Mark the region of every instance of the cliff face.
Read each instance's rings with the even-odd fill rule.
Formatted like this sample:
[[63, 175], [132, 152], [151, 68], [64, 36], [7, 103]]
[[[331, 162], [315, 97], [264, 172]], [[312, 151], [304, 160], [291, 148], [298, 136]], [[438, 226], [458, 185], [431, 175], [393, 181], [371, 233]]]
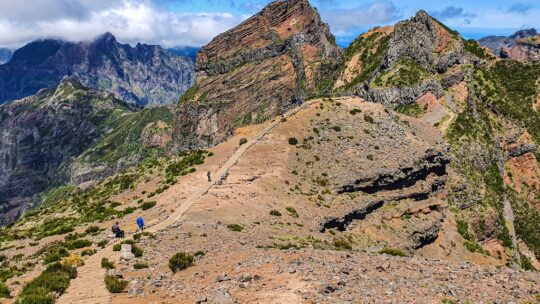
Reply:
[[281, 113], [299, 103], [308, 96], [331, 90], [330, 85], [324, 83], [325, 78], [336, 68], [341, 56], [341, 51], [336, 45], [327, 25], [321, 21], [317, 10], [311, 7], [307, 0], [274, 1], [260, 12], [248, 19], [238, 26], [216, 37], [198, 53], [196, 67], [197, 83], [180, 100], [177, 111], [177, 121], [178, 127], [175, 131], [175, 140], [181, 149], [205, 145], [221, 141], [231, 134], [236, 127], [253, 122], [261, 121], [270, 116]]
[[0, 103], [21, 98], [35, 94], [39, 89], [55, 87], [65, 75], [77, 75], [83, 85], [92, 88], [107, 90], [115, 94], [117, 98], [142, 105], [158, 105], [172, 102], [194, 83], [194, 69], [192, 61], [187, 58], [177, 56], [155, 45], [139, 44], [135, 47], [118, 43], [112, 34], [107, 33], [90, 42], [73, 43], [54, 40], [43, 40], [30, 43], [15, 52], [12, 60], [8, 63], [0, 66]]

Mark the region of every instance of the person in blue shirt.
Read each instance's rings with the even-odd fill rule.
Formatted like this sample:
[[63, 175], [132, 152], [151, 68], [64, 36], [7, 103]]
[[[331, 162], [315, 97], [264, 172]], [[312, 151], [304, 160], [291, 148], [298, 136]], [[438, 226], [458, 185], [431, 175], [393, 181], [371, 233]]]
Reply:
[[139, 228], [141, 232], [144, 231], [144, 221], [142, 217], [143, 216], [139, 216], [136, 221]]

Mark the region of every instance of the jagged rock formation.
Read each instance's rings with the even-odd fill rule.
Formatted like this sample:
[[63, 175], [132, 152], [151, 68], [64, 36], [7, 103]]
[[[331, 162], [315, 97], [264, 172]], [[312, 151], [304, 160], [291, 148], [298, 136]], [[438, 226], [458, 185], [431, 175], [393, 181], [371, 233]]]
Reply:
[[5, 63], [9, 61], [12, 57], [13, 56], [13, 52], [9, 49], [5, 48], [0, 48], [0, 65]]
[[490, 36], [479, 39], [478, 42], [483, 46], [487, 47], [496, 55], [502, 58], [508, 58], [518, 60], [524, 62], [540, 62], [540, 35], [534, 28], [521, 30], [508, 37], [502, 36]]
[[41, 40], [32, 42], [14, 52], [13, 59], [8, 63], [0, 66], [0, 103], [21, 98], [35, 94], [39, 89], [55, 87], [65, 75], [77, 75], [83, 85], [92, 88], [107, 90], [115, 94], [117, 98], [142, 105], [158, 105], [171, 103], [194, 83], [194, 70], [192, 61], [186, 58], [177, 56], [155, 45], [138, 44], [134, 47], [118, 43], [112, 34], [107, 33], [100, 36], [91, 42], [74, 43], [56, 40]]
[[175, 138], [177, 146], [183, 149], [217, 143], [228, 137], [236, 127], [253, 122], [260, 122], [273, 115], [280, 113], [300, 103], [308, 96], [330, 90], [330, 86], [323, 83], [326, 77], [338, 64], [341, 54], [327, 25], [321, 21], [317, 10], [311, 7], [307, 0], [273, 1], [261, 11], [238, 26], [216, 37], [198, 53], [196, 66], [197, 82], [180, 100], [177, 111], [177, 127]]
[[[457, 66], [464, 63], [474, 62], [478, 60], [467, 52], [472, 42], [463, 40], [457, 32], [451, 30], [433, 18], [423, 11], [419, 11], [412, 19], [397, 23], [394, 27], [376, 28], [361, 36], [346, 50], [345, 62], [335, 84], [335, 89], [343, 94], [354, 94], [359, 95], [370, 101], [377, 102], [393, 107], [414, 102], [423, 95], [429, 92], [438, 98], [442, 96], [444, 90], [458, 83], [464, 79], [465, 75]], [[360, 66], [354, 69], [354, 65]]]

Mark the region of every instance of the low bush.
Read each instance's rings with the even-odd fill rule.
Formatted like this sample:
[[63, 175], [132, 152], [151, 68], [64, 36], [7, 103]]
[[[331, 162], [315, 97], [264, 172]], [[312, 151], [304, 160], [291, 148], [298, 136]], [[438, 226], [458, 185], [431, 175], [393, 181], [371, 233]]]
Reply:
[[78, 249], [91, 246], [93, 244], [91, 241], [82, 239], [77, 239], [79, 240], [70, 241], [65, 243], [66, 248], [71, 250]]
[[289, 213], [292, 217], [298, 218], [299, 216], [297, 212], [294, 207], [290, 206], [289, 206], [285, 208]]
[[157, 202], [155, 201], [147, 201], [149, 202], [145, 202], [140, 205], [140, 208], [143, 210], [147, 210], [155, 206]]
[[108, 260], [108, 258], [102, 258], [101, 263], [101, 267], [107, 269], [113, 269], [115, 268], [114, 263]]
[[133, 269], [143, 269], [148, 268], [148, 265], [146, 263], [142, 262], [139, 262], [135, 263], [133, 267], [135, 268]]
[[136, 245], [132, 245], [132, 249], [131, 251], [134, 255], [136, 257], [141, 257], [143, 256], [143, 252], [142, 248], [141, 248]]
[[54, 303], [56, 298], [55, 294], [63, 294], [68, 287], [70, 280], [77, 276], [77, 272], [74, 267], [63, 265], [60, 263], [56, 263], [50, 265], [38, 276], [31, 281], [22, 289], [17, 302], [21, 304], [37, 304]]
[[120, 251], [121, 249], [121, 244], [114, 244], [113, 247], [113, 251]]
[[337, 250], [352, 250], [352, 246], [350, 242], [346, 239], [342, 238], [337, 238], [333, 240], [334, 246]]
[[245, 138], [241, 138], [239, 141], [239, 145], [243, 145], [247, 143], [247, 139]]
[[407, 256], [404, 252], [398, 249], [392, 248], [385, 248], [381, 250], [380, 249], [379, 254], [387, 254], [389, 255], [403, 257]]
[[98, 242], [97, 245], [98, 247], [103, 248], [108, 244], [108, 240], [102, 240]]
[[96, 234], [100, 232], [102, 230], [97, 226], [90, 226], [84, 231], [88, 234]]
[[229, 230], [237, 232], [241, 232], [243, 230], [243, 226], [236, 224], [229, 224], [227, 227]]
[[6, 285], [2, 283], [0, 283], [0, 298], [9, 298], [10, 296], [10, 291]]
[[374, 123], [374, 119], [369, 115], [365, 114], [367, 115], [364, 115], [364, 120], [369, 123]]
[[113, 275], [107, 275], [104, 280], [107, 290], [112, 293], [119, 293], [123, 291], [127, 287], [128, 283], [128, 281], [122, 280]]
[[191, 255], [184, 252], [178, 252], [169, 259], [169, 261], [168, 265], [171, 270], [174, 273], [185, 269], [193, 265], [193, 263], [194, 257]]
[[67, 266], [69, 266], [76, 267], [81, 266], [84, 264], [82, 259], [80, 255], [76, 254], [72, 254], [62, 259], [62, 263]]
[[298, 144], [298, 140], [296, 138], [292, 137], [288, 139], [288, 143], [291, 145], [296, 145]]
[[271, 210], [269, 213], [270, 215], [275, 216], [280, 216], [282, 215], [281, 212], [280, 212], [277, 210]]
[[86, 249], [81, 252], [81, 256], [90, 256], [96, 253], [96, 250], [92, 249]]

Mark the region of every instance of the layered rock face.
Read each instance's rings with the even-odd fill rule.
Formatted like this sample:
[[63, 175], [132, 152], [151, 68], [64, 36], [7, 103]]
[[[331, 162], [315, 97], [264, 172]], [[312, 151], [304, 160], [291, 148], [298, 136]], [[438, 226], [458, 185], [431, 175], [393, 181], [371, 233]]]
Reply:
[[12, 60], [8, 63], [0, 66], [0, 103], [21, 98], [35, 94], [39, 89], [55, 87], [65, 75], [77, 75], [83, 85], [92, 88], [107, 90], [114, 93], [117, 98], [142, 105], [157, 105], [171, 103], [194, 83], [194, 69], [192, 61], [187, 58], [177, 56], [155, 45], [138, 44], [134, 47], [118, 43], [112, 34], [107, 33], [90, 42], [73, 43], [54, 40], [44, 40], [32, 42], [15, 52]]
[[336, 45], [327, 25], [321, 21], [318, 12], [312, 8], [307, 0], [274, 1], [260, 12], [236, 27], [216, 37], [198, 53], [196, 66], [197, 82], [180, 100], [177, 111], [177, 127], [175, 139], [181, 149], [207, 145], [221, 141], [228, 136], [236, 127], [253, 122], [261, 121], [275, 114], [282, 113], [312, 94], [332, 89], [321, 82], [336, 67], [342, 52]]
[[75, 80], [65, 78], [57, 88], [44, 90], [35, 95], [0, 107], [0, 224], [9, 223], [25, 210], [30, 202], [31, 197], [55, 183], [69, 181], [70, 171], [69, 164], [100, 136], [110, 130], [105, 126], [105, 122], [135, 111], [137, 107], [116, 99], [112, 93], [87, 89]]
[[481, 45], [487, 47], [496, 55], [502, 58], [507, 58], [529, 63], [540, 61], [540, 34], [534, 29], [524, 29], [526, 30], [521, 30], [508, 37], [502, 36], [490, 36], [482, 38], [478, 40]]

